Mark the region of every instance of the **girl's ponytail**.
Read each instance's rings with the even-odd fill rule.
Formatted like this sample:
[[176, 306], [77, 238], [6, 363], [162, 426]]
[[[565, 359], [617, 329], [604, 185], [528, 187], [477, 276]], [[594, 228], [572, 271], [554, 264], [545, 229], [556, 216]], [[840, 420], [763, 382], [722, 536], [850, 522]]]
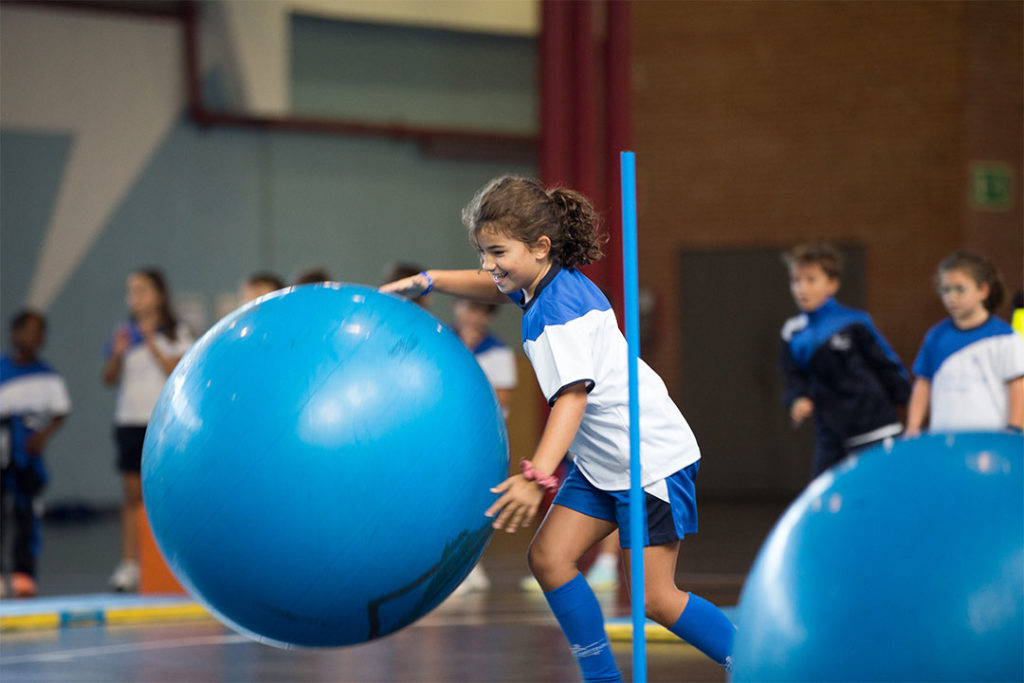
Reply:
[[562, 239], [553, 244], [556, 249], [555, 257], [566, 267], [576, 267], [589, 264], [602, 257], [601, 245], [606, 238], [602, 238], [597, 229], [598, 217], [593, 207], [587, 198], [575, 191], [563, 188], [553, 188], [547, 193], [552, 202], [554, 211], [562, 232]]

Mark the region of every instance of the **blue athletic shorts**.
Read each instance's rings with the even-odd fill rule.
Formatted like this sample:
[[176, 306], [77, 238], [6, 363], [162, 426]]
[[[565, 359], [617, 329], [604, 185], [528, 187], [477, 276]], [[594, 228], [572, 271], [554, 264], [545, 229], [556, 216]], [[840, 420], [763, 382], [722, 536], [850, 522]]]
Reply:
[[[664, 485], [667, 490], [669, 501], [664, 501], [645, 490], [645, 504], [644, 546], [660, 545], [680, 540], [687, 534], [696, 533], [698, 529], [695, 482], [699, 467], [699, 461], [644, 489]], [[605, 491], [597, 488], [587, 480], [574, 464], [557, 494], [553, 503], [599, 519], [617, 523], [620, 529], [619, 539], [621, 548], [630, 548], [629, 516], [629, 490]]]

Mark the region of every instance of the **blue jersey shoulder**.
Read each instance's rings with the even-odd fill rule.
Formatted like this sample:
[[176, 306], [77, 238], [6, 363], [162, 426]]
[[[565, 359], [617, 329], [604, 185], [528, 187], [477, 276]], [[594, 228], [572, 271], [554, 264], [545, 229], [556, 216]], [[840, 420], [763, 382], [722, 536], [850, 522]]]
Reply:
[[532, 304], [525, 312], [523, 326], [523, 341], [536, 340], [546, 326], [561, 325], [584, 316], [589, 312], [610, 310], [610, 303], [598, 287], [577, 269], [560, 269], [555, 275], [536, 296]]
[[951, 318], [947, 318], [932, 326], [926, 334], [913, 367], [914, 374], [926, 378], [932, 377], [945, 360], [954, 354], [970, 345], [989, 338], [1010, 334], [1014, 334], [1013, 328], [1006, 322], [991, 314], [986, 322], [974, 328], [963, 330], [956, 327]]
[[473, 350], [473, 354], [480, 354], [493, 349], [506, 347], [507, 345], [498, 338], [492, 334], [487, 334], [484, 338]]
[[787, 341], [794, 359], [800, 367], [806, 368], [815, 352], [835, 334], [855, 324], [863, 324], [877, 337], [877, 333], [869, 315], [862, 311], [845, 306], [831, 298], [815, 311], [790, 319], [783, 328], [783, 336]]
[[54, 373], [53, 369], [45, 363], [38, 360], [29, 364], [17, 364], [9, 354], [4, 354], [0, 359], [0, 383], [29, 375], [49, 373]]
[[[579, 318], [592, 311], [605, 311], [611, 309], [611, 305], [598, 287], [579, 271], [573, 268], [559, 268], [553, 277], [537, 292], [533, 301], [527, 307], [524, 313], [522, 336], [523, 342], [539, 338], [544, 328], [553, 325], [560, 325]], [[551, 268], [558, 268], [557, 264]]]

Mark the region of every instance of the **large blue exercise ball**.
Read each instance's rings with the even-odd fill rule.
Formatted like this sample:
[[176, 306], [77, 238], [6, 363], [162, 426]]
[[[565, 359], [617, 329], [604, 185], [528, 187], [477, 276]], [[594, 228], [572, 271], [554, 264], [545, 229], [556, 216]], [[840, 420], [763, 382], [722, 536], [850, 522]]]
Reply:
[[1024, 437], [1010, 434], [928, 435], [877, 447], [841, 463], [815, 479], [782, 516], [759, 552], [741, 594], [734, 654], [733, 681], [1024, 681]]
[[261, 641], [282, 646], [335, 646], [359, 643], [391, 633], [432, 610], [467, 576], [490, 539], [492, 528], [484, 513], [496, 497], [488, 490], [507, 476], [507, 435], [497, 399], [480, 367], [455, 334], [418, 306], [365, 287], [329, 283], [281, 290], [240, 308], [217, 323], [185, 355], [163, 388], [146, 434], [141, 472], [144, 503], [157, 544], [172, 570], [188, 591], [230, 626]]

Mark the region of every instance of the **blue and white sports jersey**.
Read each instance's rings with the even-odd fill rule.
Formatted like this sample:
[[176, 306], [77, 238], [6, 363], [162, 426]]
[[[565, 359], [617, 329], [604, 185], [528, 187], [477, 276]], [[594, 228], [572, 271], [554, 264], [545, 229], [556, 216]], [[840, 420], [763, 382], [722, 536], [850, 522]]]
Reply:
[[68, 414], [71, 407], [69, 396], [63, 378], [46, 364], [38, 361], [28, 364], [16, 364], [9, 355], [4, 355], [0, 360], [0, 418], [19, 417], [24, 421], [26, 428], [33, 432], [45, 426], [54, 417]]
[[[115, 410], [115, 424], [119, 426], [146, 426], [168, 375], [155, 358], [147, 346], [143, 335], [135, 321], [123, 323], [132, 343], [122, 359], [122, 371]], [[154, 335], [155, 344], [162, 354], [169, 356], [182, 356], [194, 341], [191, 332], [182, 322], [176, 328], [176, 340], [171, 341], [162, 330]], [[105, 347], [105, 354], [108, 358], [113, 349], [113, 336], [118, 333], [119, 325]]]
[[1024, 375], [1024, 340], [1004, 321], [991, 315], [983, 325], [962, 331], [948, 318], [932, 327], [926, 335], [913, 367], [915, 375], [931, 382], [931, 392], [929, 429], [935, 431], [1001, 430], [1008, 424], [1008, 396], [1007, 383]]
[[17, 364], [8, 354], [0, 357], [0, 421], [4, 426], [0, 431], [0, 467], [29, 468], [37, 473], [41, 482], [45, 484], [46, 474], [42, 459], [29, 454], [26, 444], [31, 435], [48, 425], [54, 417], [66, 415], [70, 412], [71, 404], [63, 378], [46, 364], [39, 361], [27, 364]]
[[[570, 449], [578, 468], [593, 485], [604, 490], [627, 490], [630, 486], [629, 459], [629, 422], [627, 345], [609, 303], [598, 287], [576, 269], [564, 269], [555, 263], [538, 286], [533, 299], [524, 305], [522, 291], [509, 295], [523, 309], [522, 338], [524, 349], [534, 368], [539, 385], [549, 403], [553, 404], [562, 390], [570, 385], [583, 382], [589, 393], [585, 414]], [[688, 424], [671, 398], [661, 378], [642, 360], [638, 363], [642, 480], [644, 487], [659, 481], [699, 460], [700, 454], [696, 440]]]

